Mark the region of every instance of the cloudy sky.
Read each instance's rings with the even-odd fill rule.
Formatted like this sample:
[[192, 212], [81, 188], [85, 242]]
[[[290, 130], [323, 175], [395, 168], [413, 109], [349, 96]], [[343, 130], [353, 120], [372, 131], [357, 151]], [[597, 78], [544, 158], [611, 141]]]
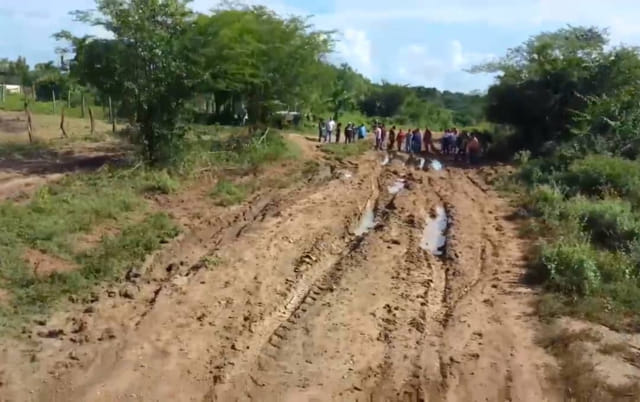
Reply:
[[[422, 85], [458, 91], [485, 90], [492, 81], [492, 77], [465, 73], [465, 68], [504, 54], [507, 49], [518, 45], [529, 37], [541, 31], [551, 30], [568, 25], [595, 25], [609, 28], [613, 42], [640, 46], [640, 9], [635, 0], [358, 0], [247, 0], [243, 3], [263, 4], [284, 15], [297, 14], [311, 17], [311, 22], [321, 29], [336, 30], [338, 39], [332, 59], [337, 62], [346, 61], [363, 74], [377, 81], [384, 80], [397, 83]], [[55, 44], [50, 34], [64, 28], [78, 34], [87, 32], [89, 28], [73, 23], [68, 15], [68, 10], [93, 8], [94, 0], [0, 0], [0, 57], [14, 58], [22, 54], [32, 64], [53, 59]], [[218, 0], [194, 0], [192, 6], [199, 11], [205, 11], [217, 5]]]

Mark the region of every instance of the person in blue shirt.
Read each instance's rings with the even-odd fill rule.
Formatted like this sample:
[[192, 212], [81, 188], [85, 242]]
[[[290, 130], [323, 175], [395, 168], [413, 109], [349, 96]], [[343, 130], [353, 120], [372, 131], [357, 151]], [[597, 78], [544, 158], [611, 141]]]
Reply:
[[366, 126], [363, 124], [361, 124], [358, 131], [358, 139], [362, 139], [366, 138], [367, 134]]
[[419, 129], [415, 129], [412, 138], [412, 152], [417, 154], [421, 152], [422, 150], [422, 137], [421, 133]]

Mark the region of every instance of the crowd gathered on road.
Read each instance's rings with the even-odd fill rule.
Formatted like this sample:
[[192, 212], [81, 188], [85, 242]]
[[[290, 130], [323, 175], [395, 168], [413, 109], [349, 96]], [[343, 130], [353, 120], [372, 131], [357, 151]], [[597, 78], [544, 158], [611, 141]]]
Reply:
[[[440, 141], [440, 150], [435, 149], [433, 134], [429, 128], [422, 130], [418, 128], [410, 129], [398, 129], [395, 125], [390, 128], [386, 128], [385, 124], [375, 122], [371, 128], [375, 141], [375, 149], [382, 151], [386, 150], [416, 154], [424, 152], [432, 154], [438, 153], [450, 156], [457, 161], [465, 161], [473, 164], [478, 162], [482, 150], [482, 146], [478, 134], [464, 130], [459, 132], [456, 128], [445, 129]], [[331, 118], [326, 121], [321, 119], [318, 124], [318, 141], [322, 143], [341, 143], [341, 140], [346, 144], [367, 138], [369, 132], [364, 124], [357, 125], [350, 122], [343, 128], [342, 124]]]

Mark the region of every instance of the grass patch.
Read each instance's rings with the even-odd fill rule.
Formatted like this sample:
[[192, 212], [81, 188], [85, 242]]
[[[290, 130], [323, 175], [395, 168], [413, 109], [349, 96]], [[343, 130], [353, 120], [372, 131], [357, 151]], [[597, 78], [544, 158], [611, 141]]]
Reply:
[[[11, 304], [0, 312], [0, 326], [6, 326], [11, 317], [18, 318], [23, 315], [46, 313], [61, 297], [86, 291], [101, 280], [112, 280], [124, 269], [142, 260], [144, 256], [155, 249], [164, 239], [174, 236], [176, 229], [165, 214], [149, 214], [142, 194], [153, 189], [161, 189], [167, 186], [163, 173], [143, 170], [104, 170], [95, 173], [68, 177], [56, 183], [40, 188], [27, 204], [16, 204], [9, 201], [0, 203], [0, 224], [4, 228], [0, 234], [0, 284], [10, 295]], [[35, 277], [24, 259], [24, 254], [27, 249], [39, 250], [49, 255], [76, 263], [80, 268], [72, 272], [56, 273], [43, 278]], [[88, 233], [106, 223], [119, 229], [119, 236], [105, 237], [97, 248], [79, 254], [73, 246], [79, 234]], [[144, 216], [142, 222], [134, 224], [129, 223], [134, 216]]]
[[250, 193], [250, 187], [245, 184], [236, 184], [225, 179], [218, 181], [210, 196], [215, 199], [217, 205], [222, 206], [229, 206], [238, 204], [244, 201]]
[[[29, 108], [33, 114], [50, 115], [60, 115], [62, 107], [65, 107], [65, 116], [79, 118], [82, 116], [82, 108], [80, 104], [81, 100], [78, 95], [77, 99], [73, 99], [71, 108], [67, 107], [67, 99], [57, 99], [55, 110], [52, 101], [45, 102], [41, 101], [35, 102], [29, 98]], [[0, 110], [20, 112], [24, 111], [24, 96], [19, 94], [7, 94], [4, 103], [0, 103]], [[92, 105], [91, 106], [95, 119], [104, 119], [106, 115], [102, 106]], [[85, 109], [85, 117], [88, 118], [88, 109]]]
[[0, 325], [5, 326], [17, 317], [36, 314], [46, 314], [59, 301], [70, 295], [81, 295], [91, 290], [92, 287], [105, 280], [114, 280], [120, 277], [123, 272], [135, 264], [141, 263], [145, 256], [159, 247], [161, 243], [177, 234], [177, 229], [164, 213], [150, 215], [142, 222], [126, 227], [119, 236], [105, 238], [98, 248], [73, 257], [81, 266], [80, 270], [64, 273], [56, 273], [43, 278], [37, 278], [31, 275], [20, 255], [20, 250], [9, 250], [3, 246], [2, 276], [3, 282], [11, 294], [11, 305], [0, 312]]
[[347, 144], [338, 144], [334, 143], [330, 144], [326, 144], [321, 147], [322, 151], [326, 153], [334, 159], [341, 161], [342, 160], [359, 156], [363, 154], [372, 148], [371, 142], [364, 140], [360, 140], [353, 143]]

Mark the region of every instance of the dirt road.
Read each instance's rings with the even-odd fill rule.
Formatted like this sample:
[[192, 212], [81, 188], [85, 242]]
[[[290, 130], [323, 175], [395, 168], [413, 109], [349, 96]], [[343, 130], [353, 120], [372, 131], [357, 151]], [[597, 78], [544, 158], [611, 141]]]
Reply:
[[[244, 205], [207, 219], [148, 261], [139, 279], [126, 286], [135, 286], [135, 295], [119, 296], [109, 289], [70, 312], [60, 313], [47, 323], [48, 328], [61, 327], [68, 336], [38, 339], [30, 348], [6, 346], [0, 356], [0, 367], [6, 400], [79, 401], [388, 401], [535, 401], [558, 400], [545, 376], [545, 365], [554, 363], [534, 342], [536, 322], [531, 305], [535, 295], [519, 281], [524, 269], [524, 244], [519, 240], [509, 205], [483, 184], [479, 171], [450, 167], [437, 171], [418, 171], [413, 164], [394, 158], [383, 167], [380, 154], [368, 154], [353, 164], [331, 167], [330, 179], [305, 183], [287, 190], [263, 193]], [[439, 206], [448, 214], [447, 240], [443, 255], [422, 248], [424, 228]], [[360, 222], [373, 212], [373, 222]], [[404, 188], [392, 187], [403, 179]]]

